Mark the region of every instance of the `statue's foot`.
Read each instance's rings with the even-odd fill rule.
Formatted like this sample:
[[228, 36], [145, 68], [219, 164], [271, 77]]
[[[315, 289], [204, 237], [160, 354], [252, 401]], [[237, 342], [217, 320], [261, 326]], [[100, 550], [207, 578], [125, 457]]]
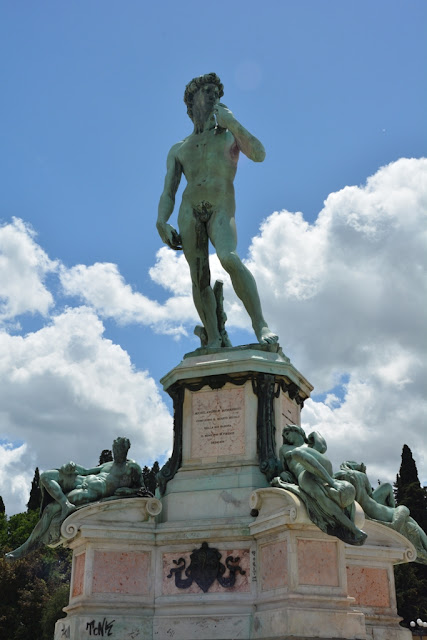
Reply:
[[364, 531], [357, 529], [354, 538], [354, 543], [356, 546], [360, 546], [364, 544], [365, 540], [367, 539], [367, 535]]
[[6, 561], [11, 562], [19, 559], [23, 557], [31, 550], [27, 540], [21, 546], [10, 552], [6, 553], [4, 557]]
[[274, 334], [267, 326], [263, 326], [260, 331], [256, 331], [256, 336], [260, 344], [273, 344], [277, 343], [279, 339], [278, 335]]
[[206, 348], [213, 348], [211, 349], [221, 348], [222, 346], [222, 342], [221, 337], [220, 337], [211, 341], [206, 344]]

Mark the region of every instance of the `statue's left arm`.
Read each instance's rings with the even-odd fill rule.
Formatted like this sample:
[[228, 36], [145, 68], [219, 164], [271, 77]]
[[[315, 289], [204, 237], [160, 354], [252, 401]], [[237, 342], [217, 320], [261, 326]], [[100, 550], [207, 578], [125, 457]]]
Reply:
[[292, 470], [292, 463], [299, 463], [303, 468], [319, 478], [328, 485], [335, 488], [337, 484], [336, 480], [329, 474], [327, 470], [310, 452], [310, 447], [300, 446], [302, 447], [296, 447], [285, 454], [285, 459], [286, 457], [288, 465]]
[[88, 469], [82, 466], [72, 462], [62, 466], [61, 471], [64, 473], [68, 473], [72, 472], [79, 475], [83, 476], [92, 475], [96, 475], [102, 471], [104, 465], [102, 465]]
[[217, 103], [214, 108], [214, 112], [217, 119], [217, 123], [222, 127], [228, 129], [233, 135], [236, 141], [238, 147], [247, 157], [256, 162], [262, 162], [266, 155], [265, 150], [261, 142], [240, 124], [231, 111], [231, 110], [222, 103]]

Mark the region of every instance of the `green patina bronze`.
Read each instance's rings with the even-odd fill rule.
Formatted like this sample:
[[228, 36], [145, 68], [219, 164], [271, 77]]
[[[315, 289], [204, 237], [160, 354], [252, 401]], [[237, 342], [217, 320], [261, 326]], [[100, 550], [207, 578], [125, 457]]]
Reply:
[[130, 447], [130, 441], [126, 438], [117, 438], [112, 444], [113, 460], [93, 468], [87, 469], [73, 462], [69, 462], [58, 469], [43, 472], [40, 477], [43, 498], [42, 502], [40, 519], [30, 536], [21, 546], [6, 555], [7, 560], [13, 560], [21, 558], [31, 551], [43, 545], [54, 545], [60, 542], [60, 530], [62, 522], [79, 507], [95, 502], [115, 498], [129, 497], [143, 494], [144, 484], [141, 467], [135, 462], [127, 458], [127, 453]]
[[283, 470], [280, 476], [275, 478], [271, 481], [272, 486], [283, 488], [296, 494], [304, 502], [310, 518], [321, 530], [330, 535], [334, 535], [345, 542], [354, 545], [361, 545], [365, 542], [367, 535], [354, 524], [355, 505], [354, 501], [356, 493], [354, 487], [347, 481], [334, 478], [331, 461], [324, 455], [327, 449], [326, 443], [322, 436], [316, 432], [311, 433], [307, 438], [303, 429], [297, 425], [286, 425], [282, 430], [283, 444], [279, 452], [280, 460]]
[[[263, 162], [266, 153], [261, 142], [243, 127], [228, 108], [218, 100], [223, 96], [223, 86], [215, 72], [193, 79], [186, 87], [184, 98], [188, 114], [194, 125], [194, 130], [189, 136], [172, 147], [167, 158], [167, 172], [158, 210], [157, 229], [163, 241], [170, 247], [177, 250], [182, 248], [190, 268], [194, 302], [207, 336], [206, 348], [219, 348], [226, 345], [218, 327], [217, 314], [217, 303], [210, 282], [208, 243], [210, 239], [224, 268], [229, 273], [235, 292], [242, 301], [251, 319], [253, 328], [260, 344], [277, 343], [278, 337], [268, 327], [262, 313], [259, 296], [254, 278], [236, 253], [237, 240], [235, 214], [234, 180], [240, 151], [255, 162]], [[187, 180], [178, 216], [179, 234], [168, 222], [175, 206], [175, 197], [183, 173]]]
[[397, 531], [407, 538], [415, 546], [417, 553], [416, 561], [422, 564], [427, 564], [427, 536], [421, 527], [410, 515], [409, 509], [403, 505], [396, 506], [393, 491], [392, 485], [388, 483], [383, 483], [373, 490], [366, 474], [365, 464], [352, 461], [346, 461], [340, 465], [340, 471], [334, 474], [335, 478], [349, 482], [354, 486], [356, 493], [356, 501], [360, 504], [368, 518], [379, 522]]

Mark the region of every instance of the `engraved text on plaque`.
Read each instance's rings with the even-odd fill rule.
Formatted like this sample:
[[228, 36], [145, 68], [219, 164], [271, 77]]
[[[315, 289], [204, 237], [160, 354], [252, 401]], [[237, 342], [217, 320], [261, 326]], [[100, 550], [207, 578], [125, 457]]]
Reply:
[[192, 393], [192, 420], [191, 457], [205, 457], [227, 455], [243, 455], [245, 451], [245, 426], [244, 405], [245, 397], [243, 388], [234, 388]]

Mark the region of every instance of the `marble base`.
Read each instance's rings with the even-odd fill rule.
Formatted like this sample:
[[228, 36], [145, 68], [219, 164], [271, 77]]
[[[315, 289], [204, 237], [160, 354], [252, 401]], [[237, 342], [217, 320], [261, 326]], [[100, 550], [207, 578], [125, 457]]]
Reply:
[[84, 640], [95, 637], [110, 637], [116, 640], [306, 640], [410, 640], [410, 632], [398, 626], [392, 564], [414, 560], [416, 553], [409, 541], [387, 527], [364, 520], [363, 511], [358, 507], [356, 524], [369, 534], [363, 547], [352, 547], [320, 531], [309, 519], [305, 507], [294, 494], [269, 486], [269, 474], [275, 473], [283, 425], [300, 422], [300, 411], [312, 388], [276, 344], [267, 348], [249, 346], [245, 348], [200, 352], [186, 358], [161, 381], [174, 400], [174, 447], [171, 459], [162, 470], [162, 481], [158, 497], [124, 499], [90, 505], [70, 514], [61, 528], [64, 545], [73, 549], [73, 564], [67, 617], [56, 623], [55, 639]]
[[[257, 517], [233, 518], [228, 521], [212, 517], [198, 522], [157, 522], [162, 503], [155, 499], [136, 498], [92, 505], [70, 515], [62, 527], [64, 544], [73, 549], [73, 565], [67, 617], [56, 623], [55, 639], [85, 640], [94, 637], [110, 637], [120, 640], [135, 638], [147, 640], [271, 640], [320, 638], [327, 640], [409, 640], [410, 632], [398, 626], [392, 564], [414, 559], [415, 552], [411, 544], [399, 534], [379, 524], [366, 521], [363, 527], [368, 534], [367, 543], [361, 547], [353, 547], [323, 533], [309, 520], [304, 506], [296, 496], [282, 489], [264, 488], [253, 492], [248, 506], [260, 511]], [[217, 550], [224, 568], [223, 576], [230, 579], [229, 558], [241, 568], [236, 572], [234, 584], [221, 583], [216, 573], [206, 590], [197, 581], [194, 574], [181, 572], [177, 582], [173, 569], [190, 567], [192, 553], [206, 542], [210, 550]], [[358, 525], [363, 522], [363, 513], [359, 508]], [[194, 578], [183, 585], [189, 575]]]

